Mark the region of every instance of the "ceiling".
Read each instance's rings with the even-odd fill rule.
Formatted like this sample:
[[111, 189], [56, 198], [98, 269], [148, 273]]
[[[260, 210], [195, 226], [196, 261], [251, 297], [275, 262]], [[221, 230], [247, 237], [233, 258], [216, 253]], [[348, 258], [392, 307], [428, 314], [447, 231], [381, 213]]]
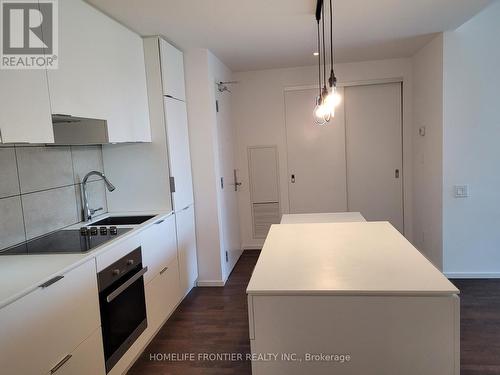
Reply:
[[[316, 48], [315, 0], [86, 0], [98, 8], [142, 35], [162, 35], [182, 49], [197, 47], [208, 48], [233, 71], [257, 70], [271, 68], [313, 65], [317, 61], [312, 54]], [[337, 62], [347, 62], [411, 56], [431, 39], [434, 33], [454, 29], [466, 21], [494, 0], [334, 0], [335, 8], [334, 35]]]

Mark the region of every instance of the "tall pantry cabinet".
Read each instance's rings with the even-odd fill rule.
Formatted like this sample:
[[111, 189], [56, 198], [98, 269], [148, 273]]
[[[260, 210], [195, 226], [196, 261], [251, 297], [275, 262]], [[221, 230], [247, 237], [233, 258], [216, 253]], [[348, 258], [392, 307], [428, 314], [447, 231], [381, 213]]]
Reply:
[[[198, 276], [195, 229], [194, 208], [194, 202], [189, 141], [187, 113], [185, 91], [183, 53], [164, 40], [158, 37], [149, 37], [144, 39], [144, 43], [148, 83], [155, 80], [156, 84], [148, 85], [150, 100], [150, 111], [157, 110], [156, 116], [163, 116], [166, 132], [166, 143], [168, 151], [168, 163], [172, 201], [172, 206], [176, 220], [176, 225], [181, 289], [185, 295], [191, 290]], [[162, 102], [161, 109], [159, 100], [161, 97]], [[161, 88], [157, 83], [161, 81]]]

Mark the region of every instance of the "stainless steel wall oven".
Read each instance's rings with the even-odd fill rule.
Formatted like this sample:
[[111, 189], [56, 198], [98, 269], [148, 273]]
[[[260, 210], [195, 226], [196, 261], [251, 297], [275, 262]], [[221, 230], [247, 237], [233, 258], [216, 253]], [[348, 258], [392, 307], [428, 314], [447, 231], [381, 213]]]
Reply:
[[142, 264], [141, 248], [137, 248], [105, 269], [98, 273], [99, 299], [106, 369], [108, 373], [124, 354], [147, 327], [146, 309], [144, 283], [144, 275], [147, 270]]

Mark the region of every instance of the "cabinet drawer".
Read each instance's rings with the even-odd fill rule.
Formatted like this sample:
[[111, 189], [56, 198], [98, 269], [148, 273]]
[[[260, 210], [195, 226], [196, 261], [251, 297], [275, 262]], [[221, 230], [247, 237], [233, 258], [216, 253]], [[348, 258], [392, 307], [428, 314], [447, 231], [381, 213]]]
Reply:
[[52, 372], [49, 372], [49, 375], [105, 375], [105, 369], [102, 338], [101, 330], [99, 327], [92, 335], [82, 343], [70, 354], [63, 358], [52, 368]]
[[145, 276], [145, 284], [149, 283], [162, 269], [177, 259], [177, 243], [175, 221], [174, 215], [172, 215], [162, 220], [160, 220], [149, 228], [141, 233], [141, 239], [143, 264], [148, 267], [148, 271]]
[[172, 262], [146, 286], [146, 300], [147, 308], [148, 330], [153, 334], [158, 329], [180, 300], [179, 274], [177, 258]]
[[47, 373], [59, 361], [100, 327], [100, 322], [95, 262], [91, 260], [86, 263], [64, 274], [61, 279], [46, 287], [41, 287], [24, 297], [16, 301], [0, 310], [0, 366], [2, 373], [10, 374], [37, 375]]

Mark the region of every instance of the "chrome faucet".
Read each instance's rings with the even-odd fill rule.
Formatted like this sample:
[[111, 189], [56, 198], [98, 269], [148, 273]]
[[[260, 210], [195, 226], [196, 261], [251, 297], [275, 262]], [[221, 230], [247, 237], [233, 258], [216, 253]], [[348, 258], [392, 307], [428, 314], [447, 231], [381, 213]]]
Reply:
[[89, 206], [88, 194], [87, 189], [87, 183], [89, 176], [96, 175], [102, 178], [109, 192], [115, 191], [115, 186], [108, 180], [104, 174], [98, 171], [91, 171], [85, 175], [82, 181], [83, 209], [83, 220], [86, 222], [91, 220], [94, 214], [98, 211], [103, 210], [102, 207], [95, 209], [91, 209]]

